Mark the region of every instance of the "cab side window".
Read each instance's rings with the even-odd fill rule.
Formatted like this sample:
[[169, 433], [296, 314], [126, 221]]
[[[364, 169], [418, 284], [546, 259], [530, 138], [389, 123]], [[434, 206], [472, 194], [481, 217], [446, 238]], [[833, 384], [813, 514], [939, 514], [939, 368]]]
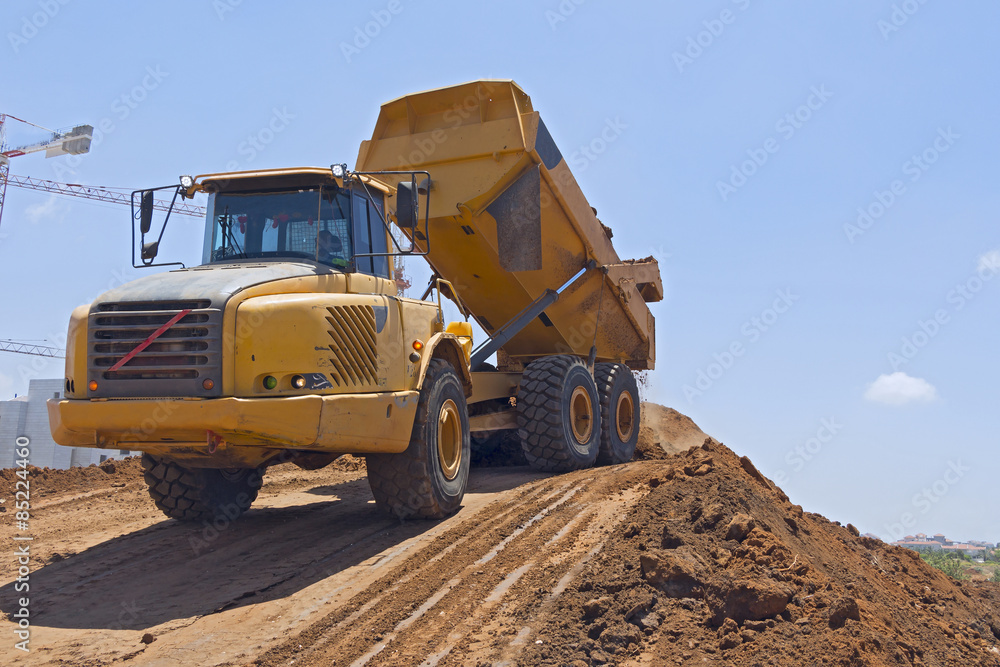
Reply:
[[[355, 254], [378, 253], [384, 253], [388, 252], [385, 229], [381, 219], [381, 196], [373, 194], [376, 204], [372, 204], [364, 193], [354, 193], [353, 200]], [[389, 278], [388, 258], [384, 256], [378, 257], [356, 257], [356, 271], [385, 278]]]

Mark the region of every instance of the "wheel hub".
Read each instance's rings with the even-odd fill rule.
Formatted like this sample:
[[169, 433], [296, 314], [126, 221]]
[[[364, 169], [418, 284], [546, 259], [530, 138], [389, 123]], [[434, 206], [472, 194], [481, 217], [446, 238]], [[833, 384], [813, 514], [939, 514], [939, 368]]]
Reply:
[[583, 445], [590, 441], [593, 429], [593, 408], [589, 393], [584, 387], [578, 386], [573, 391], [570, 402], [570, 418], [574, 437], [578, 444]]
[[618, 437], [623, 442], [627, 442], [631, 439], [635, 426], [635, 408], [633, 399], [631, 393], [627, 391], [622, 391], [618, 398], [615, 413], [615, 421]]
[[457, 477], [462, 460], [462, 439], [461, 420], [457, 404], [453, 400], [449, 399], [443, 403], [439, 416], [437, 439], [438, 460], [444, 477], [450, 481]]

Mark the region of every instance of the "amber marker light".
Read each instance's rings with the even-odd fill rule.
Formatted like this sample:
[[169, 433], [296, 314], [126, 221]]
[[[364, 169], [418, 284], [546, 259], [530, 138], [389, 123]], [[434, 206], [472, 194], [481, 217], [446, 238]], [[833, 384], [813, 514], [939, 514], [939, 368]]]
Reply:
[[206, 378], [203, 382], [202, 384], [204, 389], [207, 390], [212, 390], [214, 387], [214, 381], [210, 378]]
[[423, 342], [419, 340], [414, 340], [412, 344], [413, 349], [418, 352], [422, 350], [424, 346]]
[[93, 392], [93, 391], [97, 391], [98, 387], [98, 382], [95, 380], [91, 380], [88, 384], [88, 389]]

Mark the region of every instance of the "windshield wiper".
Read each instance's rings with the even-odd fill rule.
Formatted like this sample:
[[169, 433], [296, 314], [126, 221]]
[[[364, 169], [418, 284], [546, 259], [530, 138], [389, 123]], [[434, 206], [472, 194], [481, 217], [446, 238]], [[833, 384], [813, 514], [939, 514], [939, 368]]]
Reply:
[[[246, 254], [236, 239], [232, 230], [233, 222], [229, 215], [227, 206], [224, 211], [223, 215], [223, 219], [220, 223], [224, 232], [223, 247], [224, 255], [226, 249], [225, 244], [225, 240], [228, 236], [232, 249], [238, 251], [240, 258], [248, 258]], [[235, 255], [225, 257], [227, 258], [235, 256]]]

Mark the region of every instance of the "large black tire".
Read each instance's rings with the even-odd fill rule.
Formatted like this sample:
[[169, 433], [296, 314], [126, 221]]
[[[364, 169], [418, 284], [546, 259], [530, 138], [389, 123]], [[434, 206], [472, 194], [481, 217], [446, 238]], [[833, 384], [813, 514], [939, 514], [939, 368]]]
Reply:
[[448, 516], [460, 508], [467, 485], [471, 457], [468, 412], [463, 386], [456, 372], [448, 362], [440, 359], [432, 359], [420, 394], [410, 444], [401, 454], [371, 454], [366, 457], [368, 481], [377, 504], [402, 520], [411, 518], [438, 519]]
[[213, 520], [224, 517], [231, 522], [248, 510], [256, 498], [263, 481], [263, 469], [224, 470], [205, 468], [188, 468], [171, 461], [158, 459], [148, 454], [142, 454], [142, 464], [149, 493], [157, 507], [168, 517], [183, 521]]
[[611, 465], [623, 463], [632, 460], [638, 440], [640, 428], [640, 406], [637, 382], [630, 369], [622, 364], [600, 363], [595, 366], [595, 378], [600, 398], [601, 430], [601, 441], [597, 461], [598, 465]]
[[525, 368], [517, 398], [518, 422], [521, 444], [528, 463], [537, 470], [548, 472], [562, 472], [589, 467], [595, 462], [600, 444], [600, 418], [597, 387], [585, 363], [577, 357], [561, 355], [546, 357], [532, 362]]

